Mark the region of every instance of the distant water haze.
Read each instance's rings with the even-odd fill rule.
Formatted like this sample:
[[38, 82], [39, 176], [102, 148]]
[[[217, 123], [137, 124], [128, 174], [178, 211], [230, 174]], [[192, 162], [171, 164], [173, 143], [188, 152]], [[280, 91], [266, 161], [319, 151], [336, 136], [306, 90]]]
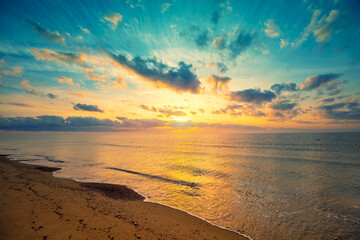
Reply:
[[148, 201], [156, 202], [186, 211], [193, 215], [200, 217], [214, 224], [240, 232], [255, 239], [355, 239], [359, 237], [360, 229], [360, 133], [338, 133], [270, 134], [182, 135], [151, 135], [110, 133], [0, 132], [0, 150], [2, 154], [10, 154], [12, 160], [26, 160], [26, 163], [58, 167], [63, 169], [54, 174], [58, 177], [72, 178], [81, 181], [114, 183], [128, 186], [146, 197]]

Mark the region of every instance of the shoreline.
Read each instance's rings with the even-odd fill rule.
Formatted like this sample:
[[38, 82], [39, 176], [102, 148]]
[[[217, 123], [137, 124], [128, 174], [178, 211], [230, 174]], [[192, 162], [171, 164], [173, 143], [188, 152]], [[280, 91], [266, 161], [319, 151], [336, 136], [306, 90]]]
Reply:
[[144, 197], [131, 189], [121, 185], [98, 183], [85, 183], [70, 179], [64, 179], [53, 176], [53, 172], [61, 169], [29, 164], [10, 160], [4, 155], [0, 155], [0, 178], [1, 184], [0, 192], [1, 196], [0, 203], [0, 221], [1, 227], [0, 234], [8, 239], [80, 239], [84, 238], [93, 239], [239, 239], [244, 240], [248, 238], [237, 232], [214, 225], [203, 219], [199, 218], [179, 209], [148, 201], [144, 201]]

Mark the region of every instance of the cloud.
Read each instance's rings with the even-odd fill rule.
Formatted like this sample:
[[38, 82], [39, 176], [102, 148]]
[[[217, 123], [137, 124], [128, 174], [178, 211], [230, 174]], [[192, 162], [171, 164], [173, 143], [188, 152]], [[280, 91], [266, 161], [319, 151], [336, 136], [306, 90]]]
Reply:
[[256, 104], [261, 104], [264, 102], [271, 102], [276, 96], [272, 91], [264, 90], [263, 92], [259, 89], [247, 89], [242, 91], [232, 92], [230, 93], [229, 98], [232, 101], [240, 102], [244, 102]]
[[312, 33], [314, 37], [317, 42], [326, 42], [330, 40], [335, 21], [336, 21], [339, 15], [339, 10], [334, 9], [330, 12], [328, 16], [325, 15], [319, 19], [318, 19], [321, 14], [321, 10], [315, 10], [313, 13], [310, 24], [305, 28], [300, 37], [295, 43], [292, 43], [292, 46], [298, 47], [309, 38], [309, 37]]
[[319, 88], [319, 87], [330, 86], [329, 84], [337, 79], [342, 75], [339, 74], [330, 73], [328, 74], [324, 74], [312, 76], [308, 77], [305, 81], [305, 82], [300, 85], [300, 89], [306, 91]]
[[130, 60], [123, 55], [109, 54], [117, 63], [136, 74], [143, 79], [155, 83], [159, 87], [164, 87], [168, 88], [177, 92], [184, 92], [199, 93], [200, 89], [200, 82], [197, 77], [192, 71], [192, 64], [187, 64], [182, 61], [178, 63], [178, 68], [171, 67], [161, 62], [158, 62], [155, 58], [151, 59], [147, 59], [139, 57], [135, 57]]
[[221, 0], [219, 2], [219, 6], [222, 8], [227, 9], [227, 10], [232, 12], [233, 10], [232, 6], [231, 5], [229, 0], [225, 1]]
[[97, 105], [93, 105], [83, 104], [77, 103], [79, 104], [74, 104], [73, 107], [74, 110], [81, 111], [98, 112], [103, 113], [104, 111], [100, 109]]
[[291, 103], [287, 101], [283, 101], [272, 104], [270, 104], [270, 108], [274, 110], [268, 112], [267, 116], [271, 118], [267, 120], [270, 121], [281, 121], [290, 120], [296, 117], [300, 114], [304, 113], [304, 111], [300, 108], [293, 108], [298, 104], [294, 103]]
[[344, 89], [340, 86], [337, 87], [328, 91], [327, 90], [327, 94], [329, 94], [331, 96], [336, 95], [342, 92], [343, 90]]
[[104, 20], [109, 22], [110, 23], [111, 23], [110, 27], [114, 30], [117, 28], [118, 24], [122, 22], [123, 16], [119, 13], [111, 13], [103, 18]]
[[283, 83], [285, 84], [275, 84], [271, 86], [271, 90], [272, 90], [278, 95], [282, 94], [280, 93], [286, 91], [292, 92], [293, 91], [297, 91], [299, 90], [296, 85], [295, 83], [285, 83], [287, 84]]
[[4, 104], [16, 106], [25, 107], [33, 107], [33, 106], [23, 103], [9, 102], [11, 103], [1, 103]]
[[36, 60], [48, 61], [52, 62], [61, 63], [67, 65], [73, 65], [81, 67], [84, 72], [88, 73], [94, 71], [93, 67], [92, 67], [87, 64], [95, 65], [99, 65], [104, 64], [102, 60], [92, 55], [88, 55], [81, 53], [75, 54], [77, 53], [67, 52], [57, 51], [46, 49], [41, 49], [31, 48], [32, 53]]
[[12, 117], [10, 118], [0, 117], [0, 129], [5, 130], [39, 130], [47, 130], [52, 128], [61, 127], [65, 126], [65, 122], [63, 118], [58, 116], [50, 116], [44, 115], [46, 116], [28, 117]]
[[280, 39], [280, 48], [283, 48], [288, 46], [289, 44], [289, 42], [288, 41], [284, 39]]
[[318, 109], [329, 111], [336, 110], [342, 108], [344, 108], [346, 105], [346, 103], [335, 103], [337, 104], [325, 105], [318, 107]]
[[228, 91], [228, 84], [231, 80], [231, 78], [229, 77], [212, 75], [211, 76], [205, 77], [204, 80], [205, 81], [210, 84], [210, 85], [212, 89], [213, 93], [216, 93], [220, 91]]
[[208, 46], [208, 45], [210, 41], [209, 35], [209, 31], [208, 30], [204, 30], [204, 31], [197, 35], [194, 40], [196, 45], [200, 48], [204, 48], [204, 47]]
[[255, 37], [255, 33], [251, 34], [239, 31], [238, 30], [237, 36], [234, 40], [229, 43], [228, 47], [227, 47], [230, 52], [230, 57], [233, 59], [237, 58], [240, 55], [251, 45]]
[[264, 128], [256, 126], [247, 125], [235, 124], [231, 124], [213, 123], [197, 123], [193, 125], [196, 127], [204, 128], [208, 127], [207, 128], [228, 129], [233, 131], [236, 130], [237, 130], [254, 132], [264, 130]]
[[59, 116], [55, 116], [43, 115], [44, 116], [28, 117], [0, 117], [0, 129], [5, 130], [35, 131], [110, 131], [114, 130], [114, 127], [122, 125], [118, 121], [114, 121], [107, 119], [100, 119], [89, 117], [69, 117], [65, 119]]
[[267, 36], [273, 38], [279, 37], [279, 36], [281, 32], [278, 26], [275, 22], [275, 20], [271, 19], [268, 20], [264, 22], [266, 23], [264, 23], [266, 27], [266, 29], [264, 31]]
[[297, 123], [304, 124], [316, 124], [317, 122], [308, 121], [298, 120], [294, 120], [292, 121]]
[[218, 62], [217, 65], [218, 72], [219, 71], [222, 73], [224, 73], [228, 71], [229, 70], [227, 66], [223, 63], [222, 62]]
[[333, 97], [329, 98], [323, 99], [316, 101], [319, 103], [323, 104], [330, 103], [335, 101], [335, 98]]
[[194, 111], [190, 111], [189, 113], [193, 115], [194, 115], [198, 114]]
[[47, 94], [37, 90], [33, 87], [30, 85], [28, 80], [24, 79], [21, 83], [21, 85], [25, 92], [26, 93], [37, 96], [42, 97], [47, 97], [51, 99], [56, 99], [57, 97], [58, 96], [52, 93], [47, 93]]
[[125, 85], [125, 82], [122, 76], [118, 74], [115, 81], [113, 81], [114, 86], [117, 88], [119, 88]]
[[163, 13], [167, 11], [172, 4], [168, 3], [165, 3], [161, 5], [161, 12]]
[[168, 122], [156, 119], [129, 119], [125, 117], [117, 117], [118, 120], [120, 120], [121, 126], [127, 128], [134, 128], [138, 129], [147, 128], [153, 128], [164, 127], [168, 125]]
[[80, 127], [99, 126], [116, 126], [121, 125], [115, 121], [114, 121], [107, 119], [100, 119], [92, 117], [69, 117], [67, 118], [66, 119], [66, 123], [70, 126]]
[[275, 102], [270, 105], [271, 108], [275, 110], [280, 110], [282, 111], [291, 110], [297, 105], [296, 103], [292, 103], [285, 100], [281, 101]]
[[221, 50], [225, 49], [227, 47], [226, 42], [227, 39], [225, 35], [223, 36], [221, 36], [214, 39], [212, 43], [213, 46], [218, 49]]
[[45, 95], [47, 96], [47, 97], [51, 99], [56, 99], [57, 97], [58, 96], [52, 93], [49, 93]]
[[235, 130], [257, 131], [264, 130], [264, 128], [255, 126], [236, 124], [208, 123], [194, 123], [190, 121], [186, 122], [170, 121], [164, 121], [156, 119], [129, 119], [125, 117], [118, 117], [115, 121], [108, 119], [101, 119], [90, 117], [69, 117], [65, 119], [59, 116], [55, 116], [43, 115], [45, 116], [27, 117], [0, 117], [0, 130], [7, 130], [30, 131], [88, 131], [92, 132], [97, 131], [133, 131], [145, 129], [163, 128], [164, 127], [172, 129], [185, 129], [194, 127], [203, 128], [211, 128]]
[[81, 98], [85, 98], [83, 97], [93, 94], [92, 92], [67, 92], [69, 93], [65, 93], [68, 95], [77, 97]]
[[[254, 40], [256, 35], [255, 32], [251, 33], [251, 34], [244, 31], [237, 30], [236, 33], [229, 35], [223, 35], [216, 38], [212, 41], [212, 45], [218, 50], [223, 52], [227, 54], [228, 57], [232, 60], [236, 59], [239, 56], [249, 48], [252, 44]], [[232, 38], [228, 36], [233, 36], [231, 35], [235, 36], [236, 37]]]
[[150, 107], [149, 107], [145, 105], [138, 106], [144, 110], [148, 111], [157, 112], [162, 114], [168, 117], [173, 116], [178, 116], [178, 117], [182, 116], [186, 116], [187, 114], [183, 111], [182, 111], [178, 109], [183, 109], [183, 107], [172, 106], [166, 105], [168, 106], [164, 105], [162, 108]]
[[267, 49], [263, 50], [262, 51], [263, 55], [266, 55], [270, 53], [271, 52]]
[[74, 85], [72, 78], [62, 77], [58, 77], [58, 82], [61, 83], [65, 83], [69, 85]]
[[317, 20], [320, 14], [321, 14], [320, 10], [315, 10], [313, 13], [310, 23], [303, 31], [299, 40], [294, 43], [293, 42], [293, 46], [298, 47], [304, 42], [306, 41], [312, 32], [317, 26], [318, 24], [318, 20]]
[[126, 0], [126, 3], [129, 4], [130, 7], [133, 8], [138, 7], [143, 9], [144, 11], [145, 9], [145, 8], [143, 4], [141, 4], [141, 1], [143, 0]]
[[28, 80], [24, 79], [21, 83], [21, 86], [24, 88], [25, 92], [32, 95], [41, 96], [43, 97], [44, 95], [42, 92], [38, 91], [30, 85]]
[[8, 76], [21, 76], [22, 71], [22, 67], [13, 67], [12, 71], [10, 70], [3, 70], [2, 69], [1, 74]]
[[87, 67], [85, 63], [86, 58], [86, 54], [76, 54], [69, 52], [65, 52], [55, 51], [47, 49], [41, 49], [31, 48], [32, 53], [36, 60], [48, 61], [52, 61], [65, 64], [77, 64], [84, 67]]
[[211, 18], [211, 22], [215, 25], [217, 25], [220, 19], [220, 12], [217, 10], [216, 10], [212, 12]]
[[32, 87], [30, 85], [28, 80], [24, 79], [21, 83], [21, 86], [25, 89], [31, 89]]
[[327, 41], [331, 39], [331, 33], [333, 26], [334, 21], [338, 18], [339, 14], [339, 11], [337, 10], [333, 10], [329, 13], [328, 17], [325, 18], [324, 22], [318, 29], [314, 29], [313, 32], [317, 42], [323, 42]]
[[143, 109], [144, 110], [155, 112], [159, 111], [156, 109], [158, 108], [153, 107], [149, 107], [145, 105], [140, 105], [139, 107]]
[[98, 74], [93, 73], [89, 73], [86, 75], [90, 78], [89, 79], [96, 81], [104, 82], [108, 79], [109, 79], [110, 76], [105, 74], [100, 75]]
[[317, 108], [324, 117], [329, 119], [348, 120], [360, 120], [360, 110], [359, 103], [357, 102], [341, 102], [343, 103], [338, 103], [327, 105], [322, 105]]
[[39, 34], [44, 36], [45, 37], [49, 40], [56, 43], [61, 43], [65, 42], [65, 37], [62, 36], [58, 31], [52, 32], [44, 28], [39, 24], [28, 20], [27, 23], [31, 25], [32, 29]]
[[89, 35], [91, 35], [91, 32], [86, 28], [84, 28], [79, 25], [80, 29], [85, 33]]
[[212, 111], [212, 114], [225, 114], [229, 113], [234, 116], [241, 115], [242, 115], [242, 112], [237, 111], [240, 109], [241, 110], [245, 108], [245, 106], [241, 105], [234, 104], [230, 104], [225, 107], [227, 108], [222, 108], [218, 110]]
[[212, 114], [229, 114], [234, 117], [243, 115], [257, 117], [263, 117], [267, 115], [263, 112], [259, 110], [258, 110], [252, 106], [248, 105], [229, 104], [224, 108], [222, 108], [218, 110], [212, 111]]

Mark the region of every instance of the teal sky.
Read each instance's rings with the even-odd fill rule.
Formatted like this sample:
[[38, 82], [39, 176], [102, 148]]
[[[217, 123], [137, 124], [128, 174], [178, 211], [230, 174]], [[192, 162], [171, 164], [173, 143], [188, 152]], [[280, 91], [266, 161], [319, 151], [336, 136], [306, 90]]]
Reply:
[[[204, 129], [234, 129], [241, 131], [360, 131], [360, 1], [328, 1], [160, 1], [131, 0], [117, 1], [1, 1], [0, 5], [0, 102], [1, 111], [0, 130], [53, 130], [100, 129], [105, 130]], [[81, 120], [81, 124], [74, 126], [69, 117]]]

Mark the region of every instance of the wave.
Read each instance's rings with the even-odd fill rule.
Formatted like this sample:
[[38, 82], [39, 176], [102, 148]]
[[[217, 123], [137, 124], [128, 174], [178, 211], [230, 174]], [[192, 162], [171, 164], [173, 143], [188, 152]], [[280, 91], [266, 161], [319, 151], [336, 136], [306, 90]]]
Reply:
[[[184, 144], [182, 145], [189, 146], [193, 146], [209, 148], [221, 148], [242, 149], [270, 149], [288, 151], [297, 151], [304, 152], [306, 151], [327, 152], [330, 150], [326, 148], [314, 148], [316, 147], [323, 146], [319, 144], [316, 144], [318, 145], [312, 144], [305, 145], [308, 147], [299, 147], [298, 145], [290, 144], [264, 144], [244, 145], [226, 145], [206, 144]], [[284, 147], [284, 146], [288, 146], [289, 147]]]
[[222, 155], [225, 157], [236, 158], [244, 158], [256, 160], [270, 160], [281, 161], [283, 160], [288, 161], [301, 162], [305, 162], [311, 164], [315, 164], [332, 165], [348, 167], [360, 167], [360, 163], [354, 162], [349, 162], [333, 160], [327, 160], [323, 159], [323, 160], [318, 159], [302, 158], [286, 156], [266, 156], [250, 155], [242, 154], [244, 155], [237, 154], [233, 155], [227, 154]]
[[145, 148], [145, 146], [133, 145], [116, 144], [115, 144], [101, 144], [104, 146], [109, 146], [118, 147], [133, 148]]
[[216, 177], [223, 178], [228, 178], [232, 175], [226, 173], [213, 170], [211, 170], [200, 168], [194, 166], [186, 165], [178, 165], [174, 164], [169, 166], [170, 169], [174, 169], [176, 170], [185, 172], [190, 174], [193, 176], [211, 175]]
[[48, 161], [53, 162], [59, 163], [63, 163], [66, 161], [58, 160], [45, 156], [44, 158]]
[[0, 150], [6, 150], [13, 151], [17, 151], [20, 149], [14, 148], [0, 148]]
[[19, 160], [14, 160], [12, 161], [23, 162], [37, 161], [39, 161], [42, 159], [21, 159]]
[[106, 167], [105, 169], [120, 171], [132, 174], [138, 175], [149, 178], [154, 179], [155, 179], [171, 183], [187, 186], [194, 188], [196, 188], [200, 186], [200, 184], [192, 182], [190, 182], [179, 180], [175, 180], [159, 176], [155, 175], [152, 175], [144, 173], [134, 171], [123, 169], [111, 167]]

